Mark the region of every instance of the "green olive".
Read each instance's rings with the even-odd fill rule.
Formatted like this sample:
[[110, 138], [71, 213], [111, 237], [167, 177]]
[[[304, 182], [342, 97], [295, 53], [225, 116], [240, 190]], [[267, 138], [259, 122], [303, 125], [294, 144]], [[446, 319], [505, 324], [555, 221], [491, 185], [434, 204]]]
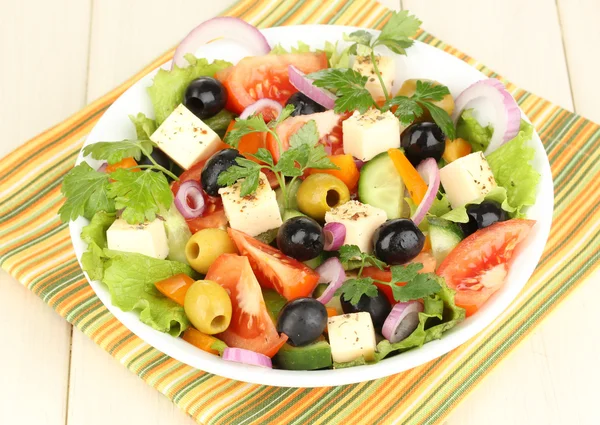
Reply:
[[211, 265], [221, 254], [228, 253], [237, 253], [236, 248], [229, 236], [226, 230], [215, 228], [207, 228], [196, 232], [187, 242], [185, 250], [187, 260], [191, 267], [200, 273], [206, 274]]
[[297, 195], [297, 200], [300, 211], [317, 220], [323, 221], [326, 212], [349, 201], [350, 197], [349, 191], [345, 183], [341, 180], [333, 175], [321, 173], [317, 173], [309, 176], [303, 181], [298, 190]]
[[[404, 81], [397, 95], [411, 97], [415, 93], [416, 89], [416, 85], [417, 81], [427, 82], [432, 83], [433, 86], [437, 86], [441, 84], [437, 81], [422, 79], [410, 79], [405, 81]], [[439, 101], [433, 102], [433, 104], [439, 107], [448, 113], [451, 117], [455, 107], [454, 99], [451, 94], [448, 94]], [[423, 115], [416, 119], [416, 121], [431, 121], [432, 119], [429, 111], [425, 110]]]
[[184, 308], [186, 314], [193, 326], [199, 331], [210, 335], [220, 333], [226, 330], [230, 324], [232, 313], [232, 304], [227, 291], [216, 282], [208, 280], [200, 280], [193, 283], [185, 295]]

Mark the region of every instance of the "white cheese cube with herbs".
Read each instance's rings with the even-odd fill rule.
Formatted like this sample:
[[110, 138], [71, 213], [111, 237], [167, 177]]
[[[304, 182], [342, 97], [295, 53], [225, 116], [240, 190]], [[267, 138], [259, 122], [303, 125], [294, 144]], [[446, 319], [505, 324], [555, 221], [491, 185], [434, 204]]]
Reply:
[[175, 162], [182, 168], [186, 170], [190, 168], [195, 163], [206, 159], [216, 152], [221, 142], [220, 138], [214, 131], [182, 104], [180, 104], [167, 118], [150, 137], [153, 142]]
[[[381, 102], [385, 100], [385, 95], [380, 81], [375, 72], [373, 64], [369, 56], [357, 56], [353, 65], [353, 69], [362, 75], [368, 77], [365, 87], [371, 94], [371, 95], [377, 102]], [[391, 91], [393, 86], [396, 73], [395, 61], [392, 57], [384, 56], [376, 56], [378, 70], [379, 70], [388, 94], [392, 95]]]
[[364, 356], [365, 360], [374, 360], [376, 345], [376, 338], [374, 328], [370, 314], [367, 312], [360, 312], [330, 317], [327, 322], [327, 331], [330, 343], [333, 361], [339, 363], [352, 361]]
[[373, 234], [387, 219], [387, 215], [384, 210], [353, 200], [351, 200], [325, 213], [325, 222], [328, 223], [336, 222], [344, 225], [346, 229], [346, 236], [344, 241], [344, 245], [357, 245], [362, 252], [371, 253], [373, 249]]
[[158, 218], [152, 221], [139, 224], [131, 225], [122, 219], [118, 219], [111, 225], [107, 231], [107, 240], [108, 248], [112, 250], [142, 254], [151, 257], [159, 259], [165, 259], [169, 253], [169, 247], [166, 232], [163, 221]]
[[248, 234], [251, 236], [256, 236], [266, 231], [280, 227], [282, 224], [282, 220], [275, 193], [271, 187], [266, 176], [260, 172], [259, 184], [256, 192], [244, 197], [240, 196], [242, 179], [231, 186], [219, 189], [219, 193], [222, 198], [225, 213], [229, 221], [230, 227]]
[[400, 146], [400, 136], [401, 132], [399, 120], [392, 112], [388, 111], [383, 113], [377, 109], [370, 109], [364, 115], [355, 110], [353, 115], [343, 122], [343, 149], [346, 154], [350, 154], [363, 161], [369, 161], [378, 154]]
[[456, 160], [440, 169], [440, 180], [452, 208], [458, 208], [483, 197], [497, 186], [493, 173], [487, 161], [482, 152], [475, 152]]

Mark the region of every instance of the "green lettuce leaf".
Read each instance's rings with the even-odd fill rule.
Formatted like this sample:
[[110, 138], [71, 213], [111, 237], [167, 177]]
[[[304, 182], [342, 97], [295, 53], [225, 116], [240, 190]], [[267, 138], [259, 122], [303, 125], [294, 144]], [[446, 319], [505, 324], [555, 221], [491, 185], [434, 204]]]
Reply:
[[109, 260], [106, 265], [103, 281], [109, 288], [112, 303], [124, 311], [139, 311], [141, 321], [157, 330], [178, 336], [189, 326], [189, 322], [182, 306], [168, 299], [157, 290], [154, 283], [160, 281], [177, 274], [184, 273], [192, 277], [196, 275], [188, 265], [175, 261], [161, 260], [135, 253], [118, 252], [105, 249], [104, 254]]
[[154, 132], [157, 128], [156, 121], [148, 117], [144, 114], [140, 112], [137, 116], [129, 115], [130, 120], [131, 120], [135, 127], [136, 132], [136, 136], [138, 140], [150, 140], [150, 137]]
[[165, 213], [163, 215], [165, 228], [167, 236], [167, 240], [169, 248], [169, 253], [167, 259], [180, 262], [185, 264], [189, 264], [185, 252], [185, 247], [192, 234], [186, 221], [173, 203], [170, 209]]
[[298, 41], [297, 47], [291, 46], [289, 50], [285, 48], [279, 43], [274, 46], [271, 51], [270, 54], [280, 55], [283, 54], [307, 53], [311, 51], [311, 49], [309, 45], [301, 41]]
[[540, 180], [540, 175], [529, 162], [534, 158], [535, 152], [534, 148], [526, 144], [533, 136], [533, 126], [522, 120], [520, 131], [516, 137], [503, 145], [487, 156], [487, 160], [491, 168], [498, 185], [506, 188], [508, 205], [509, 204], [516, 209], [516, 216], [521, 216], [521, 208], [532, 205], [536, 202], [536, 196], [537, 186]]
[[[507, 199], [507, 189], [501, 186], [498, 186], [490, 191], [485, 197], [482, 197], [469, 203], [469, 205], [480, 204], [485, 200], [490, 200], [501, 204], [502, 209], [508, 212], [511, 217], [520, 217], [520, 215], [515, 208], [510, 205]], [[466, 209], [466, 205], [452, 210], [443, 214], [440, 217], [447, 220], [460, 223], [467, 223], [469, 220]]]
[[190, 65], [184, 68], [176, 67], [170, 71], [160, 69], [154, 78], [153, 85], [147, 89], [154, 109], [156, 120], [156, 124], [160, 125], [183, 100], [184, 93], [190, 82], [195, 79], [204, 76], [213, 76], [220, 71], [233, 65], [229, 62], [218, 60], [210, 63], [204, 58], [199, 59], [189, 54], [185, 56]]
[[494, 130], [491, 125], [484, 127], [477, 121], [473, 114], [473, 109], [468, 109], [463, 111], [457, 123], [456, 130], [456, 134], [458, 138], [462, 138], [470, 143], [474, 152], [479, 151], [485, 151], [489, 145]]
[[465, 316], [465, 310], [457, 306], [454, 301], [454, 296], [455, 292], [447, 287], [443, 279], [439, 277], [439, 282], [442, 288], [437, 294], [424, 298], [424, 311], [419, 314], [419, 325], [412, 334], [405, 339], [397, 343], [390, 343], [387, 339], [378, 343], [375, 362], [381, 360], [393, 352], [400, 351], [405, 351], [412, 348], [419, 347], [430, 341], [441, 338], [442, 334], [464, 320]]
[[338, 44], [337, 40], [335, 44], [327, 41], [325, 44], [324, 50], [327, 56], [329, 63], [329, 68], [350, 68], [350, 52], [349, 54], [350, 47], [342, 50], [338, 50]]
[[451, 211], [451, 207], [450, 203], [447, 198], [446, 193], [438, 192], [437, 196], [436, 196], [428, 213], [437, 217], [439, 217]]
[[103, 280], [105, 257], [103, 251], [107, 246], [106, 233], [107, 229], [112, 225], [116, 218], [115, 213], [109, 213], [102, 211], [98, 211], [93, 217], [89, 224], [82, 229], [81, 236], [82, 240], [88, 244], [88, 250], [82, 254], [81, 260], [82, 268], [92, 280]]

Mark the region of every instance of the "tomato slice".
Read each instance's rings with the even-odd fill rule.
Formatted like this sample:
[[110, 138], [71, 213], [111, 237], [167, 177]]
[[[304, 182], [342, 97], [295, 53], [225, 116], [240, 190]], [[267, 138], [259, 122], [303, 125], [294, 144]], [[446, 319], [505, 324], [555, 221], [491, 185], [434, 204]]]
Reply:
[[535, 221], [522, 219], [514, 219], [496, 223], [484, 229], [479, 230], [466, 238], [457, 245], [444, 260], [437, 270], [438, 275], [445, 278], [447, 285], [456, 291], [455, 300], [457, 305], [466, 309], [468, 317], [474, 313], [497, 291], [503, 286], [515, 248], [528, 234]]
[[170, 277], [164, 280], [155, 283], [156, 288], [164, 295], [170, 299], [183, 306], [184, 304], [185, 296], [188, 290], [195, 281], [192, 278], [185, 274], [181, 273]]
[[[423, 268], [419, 273], [430, 273], [435, 272], [436, 264], [435, 256], [428, 252], [422, 252], [409, 263], [423, 263]], [[391, 282], [391, 273], [388, 269], [382, 270], [375, 267], [367, 267], [363, 269], [362, 276], [369, 277], [380, 281], [387, 282]], [[389, 285], [381, 284], [375, 281], [375, 285], [382, 290], [392, 305], [396, 303], [393, 294], [392, 288]], [[402, 286], [406, 283], [398, 282], [397, 285]]]
[[[309, 73], [324, 69], [328, 66], [327, 58], [325, 53], [300, 53], [296, 54], [270, 55], [249, 57], [243, 59], [231, 69], [216, 75], [228, 91], [228, 100], [226, 106], [228, 110], [241, 114], [246, 107], [263, 98], [269, 98], [275, 100], [284, 105], [291, 95], [298, 91], [289, 83], [288, 66], [293, 65], [305, 73]], [[273, 118], [265, 116], [266, 120]]]
[[228, 291], [232, 302], [232, 317], [228, 330], [216, 336], [230, 346], [254, 351], [272, 357], [287, 340], [288, 336], [278, 333], [266, 307], [260, 286], [251, 268], [248, 258], [232, 254], [223, 254], [212, 264], [207, 273], [206, 279], [215, 281]]
[[236, 245], [240, 253], [248, 257], [251, 266], [258, 280], [263, 288], [273, 288], [280, 294], [288, 300], [308, 296], [312, 293], [318, 282], [320, 276], [309, 267], [298, 261], [285, 255], [280, 251], [255, 239], [244, 233], [228, 227], [229, 235]]

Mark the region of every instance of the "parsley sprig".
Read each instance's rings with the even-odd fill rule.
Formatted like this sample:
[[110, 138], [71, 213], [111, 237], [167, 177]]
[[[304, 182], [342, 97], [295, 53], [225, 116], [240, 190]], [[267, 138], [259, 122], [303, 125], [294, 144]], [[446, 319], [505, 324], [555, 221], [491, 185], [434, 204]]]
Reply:
[[[394, 299], [399, 302], [406, 302], [411, 300], [420, 299], [438, 292], [442, 287], [439, 282], [441, 278], [433, 273], [418, 273], [424, 266], [420, 263], [412, 263], [405, 266], [390, 266], [391, 281], [387, 282], [367, 277], [361, 277], [364, 266], [370, 264], [382, 270], [386, 264], [377, 259], [373, 255], [362, 252], [356, 245], [345, 245], [340, 248], [340, 261], [361, 261], [361, 265], [356, 278], [349, 279], [336, 291], [336, 295], [342, 296], [347, 301], [354, 305], [358, 304], [363, 295], [373, 297], [377, 295], [377, 286], [373, 285], [376, 283], [390, 286]], [[400, 282], [404, 282], [404, 286], [396, 285]]]
[[[290, 116], [294, 109], [292, 105], [288, 105], [280, 114], [276, 120], [266, 123], [261, 115], [254, 115], [246, 119], [236, 119], [235, 125], [225, 138], [225, 142], [235, 148], [239, 145], [241, 138], [246, 135], [257, 132], [267, 132], [275, 139], [281, 154], [277, 163], [268, 149], [260, 148], [255, 154], [251, 155], [257, 162], [244, 158], [235, 159], [237, 164], [220, 174], [217, 181], [221, 185], [230, 186], [243, 178], [239, 194], [243, 197], [251, 194], [258, 189], [260, 170], [269, 170], [273, 172], [282, 190], [285, 207], [288, 208], [289, 204], [288, 194], [286, 190], [287, 185], [290, 185], [309, 168], [320, 169], [339, 169], [328, 158], [323, 145], [319, 144], [319, 133], [314, 119], [308, 122], [292, 135], [289, 142], [290, 148], [284, 151], [281, 140], [275, 129], [282, 121]], [[286, 183], [286, 178], [291, 178], [290, 182]]]
[[86, 146], [83, 153], [97, 160], [105, 160], [110, 164], [115, 164], [130, 156], [139, 161], [143, 155], [148, 157], [153, 165], [139, 165], [130, 169], [118, 169], [111, 173], [104, 173], [94, 170], [88, 163], [83, 162], [75, 167], [65, 176], [61, 189], [66, 199], [59, 211], [62, 222], [74, 220], [81, 216], [90, 219], [98, 211], [114, 212], [121, 209], [121, 217], [132, 225], [154, 220], [159, 212], [170, 207], [174, 199], [165, 174], [178, 181], [177, 176], [157, 163], [151, 155], [154, 143], [148, 140], [125, 140], [117, 142], [100, 142]]

